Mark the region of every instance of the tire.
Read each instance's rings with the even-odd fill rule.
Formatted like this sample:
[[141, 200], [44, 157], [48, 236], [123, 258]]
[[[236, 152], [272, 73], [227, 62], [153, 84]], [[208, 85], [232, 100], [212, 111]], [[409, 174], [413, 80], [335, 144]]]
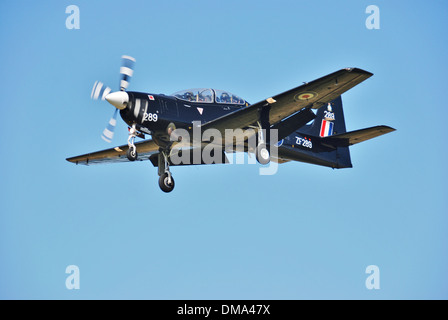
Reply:
[[138, 156], [138, 154], [135, 146], [132, 146], [131, 148], [130, 146], [126, 153], [126, 155], [129, 161], [133, 161], [137, 160]]
[[269, 163], [270, 161], [270, 153], [268, 149], [264, 143], [261, 144], [256, 147], [256, 159], [260, 164], [265, 165]]
[[168, 173], [164, 172], [159, 178], [159, 186], [163, 192], [169, 193], [170, 192], [174, 189], [175, 185], [175, 183], [173, 178], [171, 175], [171, 184], [168, 183]]

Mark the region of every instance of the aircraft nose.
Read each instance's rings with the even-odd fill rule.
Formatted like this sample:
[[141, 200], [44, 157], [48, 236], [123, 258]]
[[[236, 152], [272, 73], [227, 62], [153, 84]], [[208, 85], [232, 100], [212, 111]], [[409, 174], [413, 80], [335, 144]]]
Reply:
[[116, 91], [118, 92], [113, 92], [108, 94], [105, 98], [108, 102], [118, 109], [121, 110], [125, 109], [129, 101], [129, 97], [127, 93], [123, 91]]

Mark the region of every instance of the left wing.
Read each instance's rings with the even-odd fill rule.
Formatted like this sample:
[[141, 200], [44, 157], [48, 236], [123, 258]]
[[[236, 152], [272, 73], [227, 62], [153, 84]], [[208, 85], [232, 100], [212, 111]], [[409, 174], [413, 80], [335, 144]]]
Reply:
[[[65, 159], [71, 163], [87, 165], [93, 164], [108, 163], [127, 162], [129, 161], [126, 155], [128, 148], [128, 144], [121, 146], [104, 150]], [[158, 153], [159, 147], [153, 140], [149, 139], [149, 140], [142, 141], [135, 144], [139, 156], [137, 160], [138, 161], [148, 160], [152, 154]]]

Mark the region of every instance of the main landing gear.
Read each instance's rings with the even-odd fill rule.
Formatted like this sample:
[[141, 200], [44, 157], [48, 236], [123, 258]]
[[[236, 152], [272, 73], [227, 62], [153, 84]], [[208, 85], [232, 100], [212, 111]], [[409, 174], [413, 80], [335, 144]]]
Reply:
[[256, 160], [261, 164], [264, 165], [268, 164], [270, 161], [270, 153], [265, 143], [259, 143], [255, 151]]
[[169, 169], [169, 164], [167, 151], [159, 150], [158, 159], [158, 166], [159, 182], [159, 186], [161, 190], [167, 193], [171, 192], [174, 189], [175, 183], [171, 173]]
[[134, 143], [135, 139], [135, 138], [137, 135], [136, 125], [134, 124], [133, 124], [129, 131], [128, 144], [129, 147], [126, 153], [126, 155], [129, 160], [129, 161], [133, 161], [137, 160], [138, 156], [137, 149]]
[[266, 145], [265, 140], [263, 133], [263, 131], [260, 124], [259, 125], [258, 143], [255, 151], [255, 155], [256, 159], [260, 164], [265, 165], [269, 163], [270, 161], [270, 152]]

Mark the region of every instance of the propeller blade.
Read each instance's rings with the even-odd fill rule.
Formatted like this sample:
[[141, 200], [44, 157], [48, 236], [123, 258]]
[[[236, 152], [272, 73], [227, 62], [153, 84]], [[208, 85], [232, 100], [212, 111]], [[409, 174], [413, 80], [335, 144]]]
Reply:
[[111, 88], [104, 85], [102, 82], [96, 81], [92, 89], [91, 95], [91, 99], [96, 100], [97, 100], [100, 98], [102, 99], [100, 100], [105, 100], [105, 97], [111, 92]]
[[102, 137], [103, 140], [109, 143], [112, 141], [114, 135], [114, 131], [116, 126], [116, 122], [118, 111], [118, 109], [115, 109], [115, 111], [107, 126], [104, 130], [101, 137]]
[[128, 88], [130, 79], [133, 75], [134, 65], [136, 61], [134, 58], [129, 56], [123, 55], [122, 58], [122, 65], [120, 69], [120, 73], [122, 76], [120, 82], [120, 91], [124, 91]]

